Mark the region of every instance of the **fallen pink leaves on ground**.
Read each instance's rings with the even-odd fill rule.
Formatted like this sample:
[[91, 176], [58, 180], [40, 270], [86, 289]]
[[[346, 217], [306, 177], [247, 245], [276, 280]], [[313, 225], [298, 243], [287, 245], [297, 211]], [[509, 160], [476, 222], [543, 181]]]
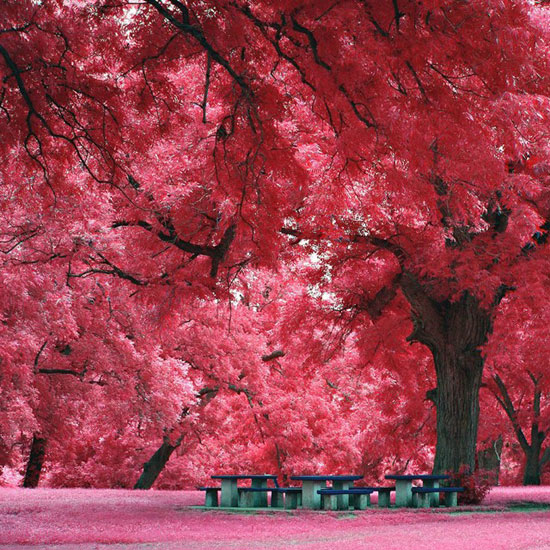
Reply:
[[[203, 494], [193, 491], [150, 491], [71, 489], [28, 489], [0, 488], [0, 548], [45, 548], [59, 545], [63, 548], [100, 548], [101, 544], [122, 544], [124, 548], [143, 548], [143, 543], [154, 543], [147, 548], [177, 549], [216, 548], [275, 548], [332, 549], [336, 543], [339, 550], [362, 548], [380, 548], [400, 550], [404, 548], [431, 549], [443, 546], [447, 549], [480, 549], [503, 550], [550, 549], [550, 487], [505, 487], [493, 489], [484, 503], [486, 514], [478, 511], [484, 508], [468, 507], [463, 514], [450, 513], [446, 510], [381, 510], [375, 507], [356, 514], [297, 511], [292, 513], [264, 511], [250, 515], [195, 509], [190, 506], [203, 504]], [[548, 509], [520, 512], [503, 512], [508, 504], [531, 502], [534, 507], [548, 504]]]

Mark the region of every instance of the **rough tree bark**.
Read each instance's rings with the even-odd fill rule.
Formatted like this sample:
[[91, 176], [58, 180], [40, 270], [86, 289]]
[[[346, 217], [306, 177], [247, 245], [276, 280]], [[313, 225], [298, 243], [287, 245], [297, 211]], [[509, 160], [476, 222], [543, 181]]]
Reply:
[[23, 487], [28, 488], [36, 488], [38, 485], [44, 461], [47, 440], [34, 433], [28, 461], [23, 483]]
[[479, 393], [484, 363], [480, 350], [492, 327], [490, 313], [483, 309], [477, 299], [466, 291], [457, 302], [437, 301], [430, 296], [427, 288], [411, 273], [404, 273], [399, 284], [411, 306], [414, 329], [408, 339], [426, 345], [433, 355], [437, 380], [437, 390], [434, 396], [437, 413], [437, 441], [433, 472], [457, 471], [463, 465], [468, 465], [473, 472], [475, 468], [475, 458], [479, 413]]
[[539, 429], [539, 423], [541, 411], [541, 397], [542, 393], [540, 387], [540, 378], [535, 377], [532, 373], [528, 373], [534, 385], [533, 416], [533, 420], [531, 426], [531, 443], [526, 450], [526, 461], [523, 482], [524, 485], [540, 485], [541, 481], [541, 471], [544, 464], [545, 456], [541, 457], [542, 445], [546, 437], [547, 432]]
[[[526, 452], [526, 459], [523, 478], [523, 485], [541, 485], [541, 477], [540, 456], [543, 439], [538, 435], [533, 439]], [[539, 432], [540, 435], [543, 432]]]
[[475, 453], [477, 438], [479, 411], [479, 392], [483, 367], [483, 362], [481, 358], [470, 357], [451, 347], [443, 353], [436, 351], [434, 357], [436, 368], [438, 390], [436, 398], [437, 424], [437, 435], [436, 450], [433, 469], [434, 473], [443, 473], [447, 471], [458, 471], [462, 465], [468, 465], [473, 472], [475, 465]]

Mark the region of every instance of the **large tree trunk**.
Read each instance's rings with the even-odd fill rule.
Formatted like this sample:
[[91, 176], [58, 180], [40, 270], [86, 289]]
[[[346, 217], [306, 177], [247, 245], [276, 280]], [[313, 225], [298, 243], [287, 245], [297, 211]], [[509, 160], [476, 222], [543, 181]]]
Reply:
[[543, 461], [541, 454], [542, 445], [546, 437], [547, 433], [539, 429], [539, 424], [541, 412], [541, 402], [542, 392], [540, 386], [540, 378], [529, 372], [529, 375], [534, 385], [533, 414], [533, 420], [531, 426], [531, 444], [523, 447], [526, 455], [526, 461], [523, 481], [523, 485], [540, 485], [541, 468]]
[[523, 485], [540, 485], [541, 481], [540, 476], [540, 459], [541, 441], [536, 444], [532, 442], [526, 454], [526, 460], [523, 478]]
[[[134, 486], [134, 489], [150, 489], [166, 465], [172, 454], [181, 444], [185, 434], [181, 434], [176, 441], [172, 444], [168, 435], [164, 435], [162, 444], [144, 466], [142, 474]], [[197, 393], [196, 397], [201, 399], [201, 405], [206, 405], [218, 394], [219, 386], [213, 387], [204, 387]], [[185, 407], [182, 411], [180, 417], [180, 421], [184, 419], [189, 413], [189, 408]], [[238, 393], [243, 390], [235, 389]], [[278, 351], [276, 357], [280, 356]]]
[[479, 352], [475, 352], [476, 358], [452, 347], [442, 353], [434, 352], [434, 360], [436, 368], [437, 380], [436, 408], [437, 412], [437, 434], [436, 451], [434, 463], [434, 473], [443, 473], [447, 471], [458, 471], [462, 465], [467, 465], [472, 472], [475, 467], [475, 458], [479, 413], [479, 392], [483, 367], [483, 361]]
[[23, 483], [23, 487], [28, 488], [37, 488], [44, 461], [47, 440], [34, 433], [32, 442], [28, 461]]
[[174, 444], [171, 444], [168, 437], [165, 437], [162, 444], [152, 456], [144, 465], [143, 471], [140, 477], [136, 483], [133, 489], [150, 489], [164, 468], [175, 449], [181, 445], [182, 437], [178, 438]]
[[484, 361], [481, 355], [480, 348], [486, 341], [491, 325], [490, 313], [483, 309], [477, 299], [465, 291], [459, 301], [452, 302], [445, 300], [437, 301], [430, 297], [427, 287], [422, 284], [412, 274], [404, 273], [401, 282], [401, 287], [411, 306], [414, 329], [408, 339], [425, 344], [433, 354], [437, 380], [437, 389], [435, 396], [437, 415], [437, 436], [436, 451], [433, 472], [438, 473], [458, 470], [462, 465], [466, 465], [473, 471], [475, 467], [475, 457], [479, 412], [479, 395]]
[[524, 448], [526, 459], [523, 480], [523, 485], [541, 485], [541, 470], [544, 463], [544, 456], [541, 457], [542, 446], [546, 437], [546, 432], [539, 430], [540, 404], [541, 393], [536, 384], [535, 389], [535, 419], [532, 424], [531, 429], [531, 444]]

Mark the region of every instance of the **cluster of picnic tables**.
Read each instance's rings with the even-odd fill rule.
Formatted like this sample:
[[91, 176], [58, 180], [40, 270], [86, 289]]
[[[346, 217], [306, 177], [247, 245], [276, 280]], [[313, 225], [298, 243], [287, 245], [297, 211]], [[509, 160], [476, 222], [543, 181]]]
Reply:
[[[205, 507], [247, 508], [263, 508], [267, 507], [293, 509], [300, 508], [317, 510], [321, 509], [332, 510], [364, 509], [370, 505], [370, 495], [374, 492], [378, 493], [378, 507], [390, 507], [391, 493], [395, 491], [395, 507], [439, 507], [440, 494], [445, 494], [445, 506], [457, 506], [457, 493], [465, 489], [458, 487], [441, 487], [440, 482], [449, 479], [449, 475], [433, 475], [429, 474], [411, 475], [386, 475], [385, 479], [395, 483], [390, 486], [376, 486], [366, 487], [354, 485], [364, 476], [354, 475], [303, 475], [289, 476], [292, 481], [301, 482], [301, 486], [282, 487], [278, 484], [276, 475], [212, 475], [212, 479], [221, 481], [221, 486], [211, 487], [199, 487], [205, 494]], [[423, 486], [413, 487], [414, 481], [421, 481]], [[251, 484], [244, 486], [238, 486], [241, 480]], [[271, 497], [268, 504], [268, 493]]]

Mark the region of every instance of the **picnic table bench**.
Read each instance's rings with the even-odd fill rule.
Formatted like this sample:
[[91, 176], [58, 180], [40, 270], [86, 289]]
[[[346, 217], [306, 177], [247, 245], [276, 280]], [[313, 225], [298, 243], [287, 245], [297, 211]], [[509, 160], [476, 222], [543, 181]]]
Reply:
[[[237, 487], [238, 495], [238, 507], [246, 508], [255, 507], [253, 493], [267, 493], [271, 492], [271, 499], [270, 506], [276, 508], [295, 509], [301, 505], [301, 499], [302, 487], [275, 487], [271, 488], [243, 487]], [[221, 487], [208, 487], [197, 487], [198, 490], [205, 491], [205, 507], [219, 507], [219, 502], [218, 494], [221, 490]]]
[[[448, 475], [434, 475], [430, 474], [410, 475], [391, 475], [386, 475], [384, 479], [394, 480], [396, 485], [396, 506], [400, 507], [401, 506], [411, 507], [413, 504], [412, 481], [419, 480], [423, 482], [423, 488], [439, 488], [439, 481], [445, 480], [451, 477]], [[432, 492], [429, 498], [432, 505], [435, 506], [439, 499], [439, 495]]]
[[[370, 495], [374, 492], [378, 492], [378, 507], [386, 507], [390, 506], [390, 496], [392, 491], [396, 491], [395, 506], [421, 507], [438, 506], [441, 493], [445, 495], [445, 506], [457, 506], [457, 493], [465, 490], [461, 487], [439, 487], [439, 481], [449, 479], [450, 476], [425, 474], [415, 475], [386, 475], [385, 479], [395, 480], [395, 486], [354, 487], [353, 482], [363, 477], [355, 475], [308, 475], [290, 476], [290, 479], [302, 482], [302, 487], [278, 487], [277, 476], [265, 474], [255, 475], [213, 475], [211, 479], [221, 479], [221, 487], [198, 487], [200, 491], [205, 491], [205, 507], [244, 507], [249, 508], [268, 507], [268, 493], [271, 493], [271, 506], [275, 508], [295, 509], [299, 506], [310, 509], [347, 510], [351, 504], [354, 509], [361, 510], [370, 505]], [[238, 487], [237, 482], [242, 479], [250, 480], [251, 487]], [[416, 480], [423, 481], [423, 487], [413, 487], [412, 482]], [[274, 487], [268, 487], [269, 479], [273, 481]], [[327, 487], [327, 482], [331, 482], [332, 487]]]
[[[347, 490], [354, 481], [362, 479], [363, 476], [351, 475], [301, 475], [297, 476], [290, 476], [291, 480], [302, 481], [302, 507], [312, 509], [321, 509], [321, 496], [318, 491], [327, 487], [327, 481], [331, 481], [333, 490]], [[348, 509], [349, 505], [349, 494], [344, 493], [337, 495], [337, 503], [338, 509]]]
[[256, 489], [261, 489], [261, 491], [249, 491], [252, 495], [251, 503], [253, 507], [267, 507], [267, 484], [268, 480], [276, 480], [278, 476], [265, 474], [259, 475], [256, 474], [252, 475], [214, 475], [210, 477], [213, 479], [221, 479], [221, 488], [220, 507], [239, 507], [239, 489], [237, 485], [238, 480], [243, 479], [251, 480], [251, 488]]

